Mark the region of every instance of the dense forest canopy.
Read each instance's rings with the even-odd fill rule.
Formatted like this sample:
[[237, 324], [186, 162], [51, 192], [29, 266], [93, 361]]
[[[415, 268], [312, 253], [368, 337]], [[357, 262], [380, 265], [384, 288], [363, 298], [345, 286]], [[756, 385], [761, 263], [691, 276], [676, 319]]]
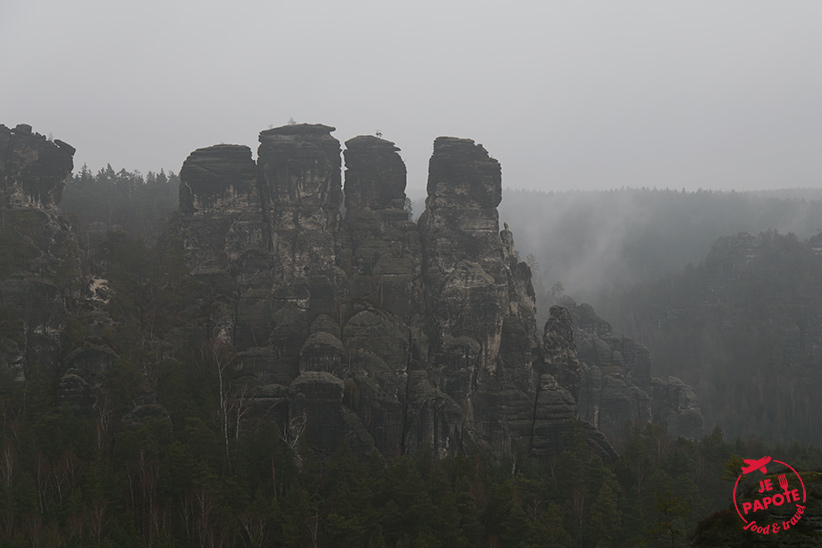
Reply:
[[818, 398], [822, 385], [822, 234], [805, 241], [798, 240], [796, 236], [769, 231], [756, 235], [742, 234], [720, 238], [712, 247], [704, 262], [674, 275], [640, 285], [620, 297], [619, 311], [626, 333], [648, 344], [661, 374], [676, 374], [696, 388], [703, 402], [703, 409], [712, 420], [735, 435], [754, 436], [785, 443], [796, 440], [819, 444], [822, 419]]
[[162, 230], [169, 215], [177, 209], [179, 178], [174, 172], [167, 173], [162, 169], [156, 173], [150, 171], [144, 176], [138, 172], [131, 172], [121, 169], [115, 172], [110, 165], [94, 174], [85, 165], [68, 178], [60, 206], [62, 211], [75, 219], [77, 230], [82, 234], [92, 231], [103, 232], [114, 229], [124, 231], [147, 242], [154, 242]]

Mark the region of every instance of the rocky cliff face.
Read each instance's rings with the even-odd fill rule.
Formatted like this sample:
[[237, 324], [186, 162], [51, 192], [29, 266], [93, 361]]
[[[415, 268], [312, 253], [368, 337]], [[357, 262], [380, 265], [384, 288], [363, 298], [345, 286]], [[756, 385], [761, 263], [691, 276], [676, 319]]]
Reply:
[[[182, 237], [194, 273], [212, 287], [209, 321], [213, 337], [236, 346], [240, 375], [251, 375], [260, 399], [277, 392], [282, 421], [304, 420], [306, 435], [315, 448], [328, 453], [343, 438], [364, 453], [374, 446], [384, 454], [393, 454], [428, 445], [444, 456], [479, 446], [500, 456], [518, 448], [541, 454], [556, 446], [577, 405], [579, 371], [572, 340], [552, 323], [543, 344], [537, 340], [534, 299], [529, 267], [518, 260], [510, 230], [499, 228], [497, 208], [501, 198], [501, 170], [498, 162], [470, 139], [437, 138], [431, 160], [426, 211], [415, 226], [405, 209], [406, 169], [393, 143], [365, 135], [345, 142], [345, 218], [341, 217], [340, 145], [326, 125], [290, 125], [261, 132], [256, 173], [246, 147], [224, 144], [192, 152], [181, 170], [181, 205], [177, 231]], [[605, 448], [608, 444], [592, 432], [594, 443]]]
[[[343, 439], [361, 456], [375, 448], [387, 456], [429, 446], [443, 457], [478, 447], [499, 456], [520, 450], [539, 456], [556, 452], [571, 421], [580, 415], [606, 432], [625, 419], [648, 420], [653, 412], [671, 424], [684, 424], [682, 410], [694, 409], [692, 391], [675, 380], [651, 380], [646, 350], [630, 342], [610, 340], [610, 326], [582, 308], [553, 306], [540, 340], [538, 336], [530, 268], [518, 259], [511, 230], [499, 226], [497, 207], [501, 198], [501, 167], [482, 146], [464, 138], [438, 137], [431, 157], [426, 210], [415, 225], [405, 208], [406, 169], [394, 143], [364, 135], [346, 142], [344, 204], [339, 143], [328, 126], [302, 124], [262, 131], [256, 163], [246, 145], [218, 145], [193, 151], [181, 168], [180, 211], [171, 230], [182, 242], [191, 273], [199, 282], [199, 302], [187, 304], [188, 331], [175, 336], [198, 339], [215, 360], [229, 349], [233, 371], [224, 393], [230, 408], [244, 407], [243, 421], [271, 418], [285, 431], [303, 432], [314, 449], [329, 455]], [[66, 326], [65, 304], [55, 305], [67, 290], [54, 280], [77, 259], [62, 249], [73, 242], [68, 226], [54, 209], [61, 184], [71, 167], [71, 148], [19, 129], [0, 131], [0, 142], [8, 152], [2, 162], [4, 215], [32, 214], [38, 222], [40, 240], [27, 233], [37, 252], [2, 282], [4, 305], [12, 303], [0, 342], [6, 366], [23, 371], [30, 361], [54, 364]], [[101, 376], [118, 360], [117, 352], [93, 335], [110, 320], [96, 303], [106, 298], [95, 293], [88, 296], [90, 314], [101, 316], [84, 338], [61, 357], [59, 400], [79, 412], [92, 412]], [[148, 392], [128, 416], [136, 424], [153, 413], [167, 416]], [[606, 439], [589, 424], [589, 441], [606, 457], [614, 454]], [[25, 316], [19, 303], [50, 300], [29, 308], [49, 317]], [[618, 376], [601, 372], [618, 366], [626, 378], [616, 387]], [[626, 407], [608, 403], [608, 392], [629, 402]], [[105, 279], [95, 289], [105, 293]]]
[[11, 372], [13, 377], [23, 380], [33, 366], [48, 372], [54, 371], [66, 328], [67, 304], [78, 292], [79, 259], [76, 240], [67, 221], [56, 208], [67, 177], [73, 166], [74, 148], [59, 140], [51, 141], [42, 135], [33, 132], [30, 126], [21, 124], [12, 129], [0, 124], [0, 367]]
[[243, 257], [248, 255], [251, 249], [263, 250], [265, 246], [263, 239], [263, 216], [259, 190], [257, 184], [257, 169], [248, 147], [233, 145], [218, 145], [194, 151], [185, 161], [181, 175], [185, 181], [180, 188], [180, 210], [187, 222], [181, 228], [181, 235], [187, 243], [192, 271], [198, 274], [218, 274], [236, 272], [242, 268]]
[[30, 125], [19, 124], [12, 130], [0, 124], [0, 180], [2, 180], [2, 194], [0, 198], [4, 207], [20, 208], [25, 207], [51, 208], [59, 203], [66, 179], [73, 167], [74, 148], [60, 140], [49, 141], [41, 134], [33, 133]]
[[[441, 137], [436, 140], [430, 163], [426, 210], [418, 220], [423, 252], [423, 283], [429, 321], [430, 367], [438, 372], [432, 384], [465, 412], [467, 434], [473, 441], [497, 453], [504, 453], [519, 445], [530, 446], [537, 378], [532, 361], [532, 349], [536, 349], [533, 292], [520, 295], [515, 275], [518, 264], [500, 234], [497, 207], [501, 199], [501, 167], [482, 147], [467, 139]], [[455, 441], [446, 436], [433, 444], [451, 446]]]
[[[344, 438], [364, 453], [374, 446], [384, 454], [412, 451], [426, 444], [445, 456], [478, 446], [499, 456], [521, 448], [539, 456], [555, 451], [570, 420], [580, 417], [611, 435], [618, 435], [626, 421], [664, 420], [675, 434], [695, 435], [702, 423], [694, 393], [676, 379], [651, 379], [648, 351], [632, 341], [612, 339], [609, 325], [583, 306], [554, 307], [539, 341], [530, 269], [517, 256], [509, 227], [500, 230], [497, 208], [501, 199], [501, 165], [481, 146], [468, 139], [438, 137], [430, 162], [426, 209], [415, 226], [405, 210], [406, 167], [392, 142], [365, 135], [348, 140], [345, 151], [345, 218], [341, 217], [340, 145], [326, 125], [290, 125], [261, 132], [256, 174], [247, 147], [226, 144], [193, 152], [183, 165], [179, 233], [183, 236], [193, 272], [213, 287], [212, 336], [237, 347], [241, 374], [252, 375], [261, 399], [272, 393], [287, 394], [276, 401], [282, 420], [304, 422], [310, 443], [326, 453]], [[605, 437], [590, 426], [589, 441], [605, 455], [614, 455]]]
[[646, 347], [627, 337], [618, 338], [613, 336], [610, 324], [598, 316], [591, 306], [586, 304], [578, 305], [566, 297], [563, 302], [573, 319], [573, 328], [580, 365], [579, 390], [579, 418], [591, 423], [618, 446], [626, 421], [638, 423], [655, 422], [664, 423], [671, 437], [699, 438], [704, 435], [705, 425], [698, 397], [693, 389], [676, 377], [661, 379], [651, 377], [651, 357]]

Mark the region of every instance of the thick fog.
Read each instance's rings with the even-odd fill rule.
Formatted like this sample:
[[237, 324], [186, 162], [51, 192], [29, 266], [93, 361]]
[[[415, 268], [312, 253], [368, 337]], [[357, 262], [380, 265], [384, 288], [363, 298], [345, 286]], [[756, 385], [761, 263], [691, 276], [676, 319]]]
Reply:
[[424, 188], [432, 140], [439, 135], [470, 137], [482, 143], [502, 164], [506, 187], [548, 189], [643, 187], [750, 189], [820, 186], [822, 126], [820, 59], [822, 4], [812, 1], [659, 2], [655, 1], [589, 2], [382, 1], [230, 2], [202, 1], [115, 3], [100, 0], [56, 1], [3, 0], [0, 4], [0, 124], [28, 123], [77, 147], [77, 166], [175, 171], [192, 149], [226, 141], [256, 146], [257, 131], [293, 120], [334, 125], [339, 140], [379, 131], [402, 148], [412, 190]]
[[614, 297], [638, 284], [681, 272], [689, 262], [693, 267], [703, 262], [712, 246], [719, 237], [745, 232], [755, 235], [772, 229], [782, 234], [793, 233], [802, 241], [822, 231], [822, 188], [801, 192], [738, 193], [709, 191], [693, 192], [637, 190], [547, 193], [511, 190], [505, 191], [499, 217], [512, 228], [521, 259], [531, 263], [535, 284], [542, 284], [542, 291], [549, 291], [554, 284], [561, 283], [566, 294], [580, 301], [592, 303], [606, 316], [613, 312], [607, 309]]

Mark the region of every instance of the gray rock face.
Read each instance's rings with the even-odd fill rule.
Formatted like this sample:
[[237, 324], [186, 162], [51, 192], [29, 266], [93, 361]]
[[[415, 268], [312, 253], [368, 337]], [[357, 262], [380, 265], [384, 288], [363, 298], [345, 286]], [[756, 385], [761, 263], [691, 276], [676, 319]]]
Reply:
[[334, 128], [321, 125], [300, 124], [266, 130], [260, 133], [258, 155], [258, 177], [263, 209], [269, 234], [267, 246], [277, 261], [274, 266], [274, 275], [285, 281], [297, 278], [309, 278], [327, 276], [327, 272], [335, 268], [339, 246], [338, 235], [341, 216], [339, 210], [341, 203], [340, 146], [338, 141], [329, 134]]
[[[428, 196], [426, 200], [426, 209], [419, 221], [424, 250], [426, 287], [430, 295], [436, 295], [462, 282], [480, 285], [501, 284], [503, 276], [502, 239], [500, 235], [497, 207], [501, 200], [501, 169], [499, 163], [488, 155], [484, 148], [468, 139], [441, 137], [435, 140], [434, 151], [429, 164]], [[489, 348], [486, 358], [487, 365], [495, 360], [496, 350]], [[461, 261], [467, 262], [456, 275], [450, 276]], [[501, 317], [498, 325], [487, 329], [493, 331], [501, 327]], [[481, 275], [477, 280], [471, 279], [472, 274]], [[469, 263], [475, 263], [479, 268], [473, 268]], [[482, 277], [483, 272], [491, 278]]]
[[[305, 424], [305, 436], [317, 451], [328, 454], [344, 439], [362, 456], [375, 447], [385, 455], [413, 451], [427, 444], [441, 455], [452, 455], [478, 446], [500, 457], [521, 447], [535, 455], [551, 455], [573, 420], [581, 414], [605, 425], [617, 424], [627, 416], [649, 417], [650, 361], [642, 348], [625, 343], [614, 349], [608, 324], [591, 312], [582, 319], [585, 330], [574, 329], [574, 310], [555, 306], [539, 342], [530, 268], [519, 260], [507, 225], [500, 230], [497, 209], [501, 199], [501, 171], [499, 163], [471, 139], [437, 138], [430, 163], [426, 209], [415, 226], [405, 209], [406, 169], [395, 145], [370, 135], [348, 140], [345, 152], [345, 218], [341, 216], [340, 146], [328, 126], [303, 124], [262, 131], [256, 171], [247, 148], [227, 144], [193, 152], [183, 167], [179, 231], [184, 237], [194, 273], [211, 286], [210, 323], [214, 335], [236, 346], [240, 369], [254, 376], [242, 386], [253, 386], [251, 408], [272, 406], [284, 424]], [[590, 444], [608, 458], [615, 454], [601, 433], [588, 426]], [[601, 375], [605, 353], [628, 380]], [[667, 399], [684, 409], [690, 404], [684, 392], [667, 391]], [[640, 399], [646, 414], [634, 411]], [[588, 412], [597, 397], [597, 412]]]
[[[479, 373], [495, 374], [500, 367], [506, 368], [505, 375], [517, 377], [518, 370], [530, 368], [530, 356], [522, 363], [500, 363], [503, 323], [510, 317], [507, 333], [513, 337], [519, 328], [525, 331], [528, 344], [534, 346], [533, 293], [520, 294], [524, 288], [516, 274], [519, 266], [513, 251], [513, 241], [509, 231], [505, 231], [506, 243], [499, 229], [497, 206], [501, 198], [501, 170], [499, 164], [479, 145], [470, 140], [442, 137], [436, 140], [430, 164], [426, 209], [418, 222], [423, 246], [423, 278], [426, 302], [434, 316], [434, 329], [431, 334], [435, 345], [448, 347], [447, 337], [468, 337], [480, 344]], [[525, 379], [524, 389], [534, 379]]]
[[250, 251], [264, 249], [263, 217], [256, 177], [257, 170], [248, 147], [237, 145], [217, 145], [195, 151], [188, 156], [181, 169], [180, 206], [183, 222], [180, 232], [189, 255], [193, 273], [202, 274], [240, 271], [241, 275], [249, 276]]
[[25, 207], [53, 207], [59, 203], [66, 180], [73, 167], [74, 148], [60, 140], [50, 141], [43, 135], [32, 132], [31, 125], [21, 124], [12, 129], [0, 124], [0, 196], [0, 203], [4, 207], [20, 208]]
[[217, 145], [194, 151], [183, 164], [180, 174], [187, 182], [180, 187], [180, 210], [186, 213], [191, 213], [220, 210], [237, 212], [248, 211], [260, 215], [260, 201], [259, 192], [256, 182], [256, 165], [251, 156], [251, 151], [248, 147], [240, 145]]
[[572, 395], [575, 401], [579, 401], [580, 385], [580, 368], [576, 353], [576, 347], [574, 343], [574, 328], [571, 313], [567, 308], [554, 305], [549, 309], [549, 318], [545, 326], [543, 341], [544, 354], [549, 373], [554, 376], [559, 384]]
[[341, 264], [349, 274], [352, 298], [365, 299], [374, 306], [390, 310], [407, 325], [413, 313], [419, 313], [421, 297], [418, 281], [421, 267], [421, 245], [416, 227], [410, 222], [405, 206], [406, 169], [393, 143], [371, 136], [359, 136], [346, 142], [345, 159], [346, 163], [345, 204], [346, 211], [344, 257]]
[[667, 430], [671, 437], [681, 436], [695, 438], [704, 434], [705, 426], [699, 399], [693, 388], [676, 377], [668, 377], [667, 380], [651, 378], [652, 410], [652, 416], [656, 422], [662, 422], [666, 424]]
[[596, 314], [592, 307], [586, 304], [578, 305], [566, 297], [565, 305], [573, 319], [573, 328], [580, 365], [579, 385], [579, 417], [592, 424], [619, 447], [624, 425], [628, 422], [643, 424], [651, 421], [665, 423], [669, 436], [697, 438], [704, 434], [704, 422], [698, 397], [692, 388], [673, 376], [666, 380], [651, 378], [651, 358], [647, 348], [631, 339], [613, 337], [611, 326]]
[[79, 257], [77, 241], [66, 218], [62, 217], [56, 207], [66, 180], [72, 170], [74, 149], [61, 141], [49, 141], [42, 135], [33, 132], [30, 126], [22, 124], [12, 129], [0, 125], [0, 247], [4, 250], [0, 256], [0, 324], [5, 325], [0, 337], [0, 364], [10, 369], [13, 378], [24, 380], [32, 364], [40, 364], [46, 373], [55, 373], [66, 327], [68, 302], [74, 298], [79, 290], [75, 285], [79, 272]]
[[413, 332], [418, 331], [423, 312], [420, 282], [421, 248], [418, 233], [405, 208], [406, 168], [393, 143], [372, 136], [360, 136], [347, 141], [345, 153], [345, 209], [341, 266], [347, 271], [350, 284], [350, 299], [342, 304], [347, 318], [343, 327], [343, 339], [351, 357], [350, 405], [372, 437], [378, 450], [387, 456], [401, 453], [409, 441], [416, 443], [416, 435], [408, 433], [409, 394], [408, 371], [413, 342]]
[[[466, 438], [496, 454], [504, 454], [518, 446], [531, 447], [537, 392], [537, 373], [532, 359], [536, 347], [533, 291], [530, 287], [530, 272], [516, 260], [512, 236], [508, 230], [500, 233], [497, 208], [501, 198], [501, 170], [498, 162], [489, 156], [483, 147], [467, 139], [441, 137], [436, 140], [430, 163], [426, 209], [418, 222], [423, 248], [423, 283], [426, 303], [431, 319], [426, 332], [430, 341], [429, 368], [437, 376], [429, 375], [433, 385], [464, 411]], [[447, 452], [460, 449], [442, 428], [433, 446]]]

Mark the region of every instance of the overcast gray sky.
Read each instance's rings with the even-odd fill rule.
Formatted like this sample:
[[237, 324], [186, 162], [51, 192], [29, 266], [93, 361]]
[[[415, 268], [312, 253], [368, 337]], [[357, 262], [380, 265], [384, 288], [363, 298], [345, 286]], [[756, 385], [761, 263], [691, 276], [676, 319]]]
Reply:
[[433, 139], [440, 134], [474, 138], [502, 163], [504, 186], [520, 188], [559, 189], [637, 186], [738, 189], [822, 186], [822, 2], [814, 0], [599, 1], [309, 0], [226, 1], [0, 0], [0, 124], [28, 123], [77, 147], [74, 164], [142, 170], [179, 169], [190, 150], [222, 142], [246, 144], [256, 151], [258, 131], [290, 120], [333, 125], [340, 141], [379, 130], [400, 147], [409, 172], [409, 189], [424, 188]]

